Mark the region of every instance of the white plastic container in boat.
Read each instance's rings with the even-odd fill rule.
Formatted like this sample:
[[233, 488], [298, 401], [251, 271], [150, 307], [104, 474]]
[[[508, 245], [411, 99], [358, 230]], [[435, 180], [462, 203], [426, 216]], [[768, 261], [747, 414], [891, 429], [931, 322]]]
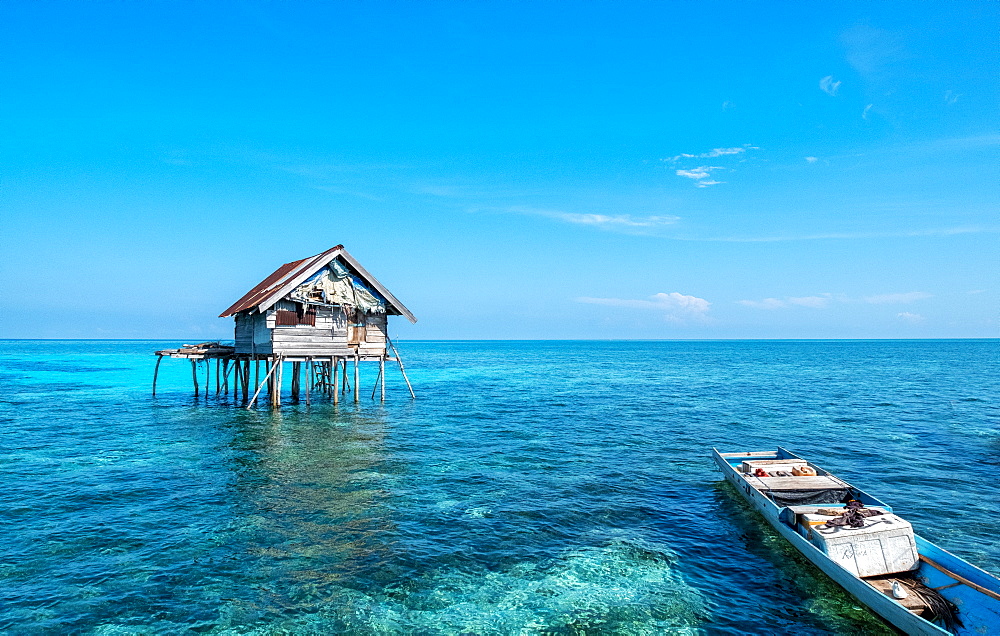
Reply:
[[872, 576], [909, 571], [918, 568], [919, 558], [911, 524], [892, 513], [866, 518], [864, 528], [852, 528], [848, 526], [812, 526], [809, 539], [814, 545], [843, 567], [860, 577]]

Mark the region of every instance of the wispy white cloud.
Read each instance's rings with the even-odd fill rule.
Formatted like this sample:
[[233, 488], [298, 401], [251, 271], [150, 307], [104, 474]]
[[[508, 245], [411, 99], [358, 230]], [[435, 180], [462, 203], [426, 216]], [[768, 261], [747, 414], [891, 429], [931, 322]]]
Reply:
[[[659, 161], [676, 164], [682, 160], [699, 159], [709, 159], [744, 155], [747, 151], [759, 148], [746, 143], [744, 146], [715, 148], [706, 152], [698, 153], [683, 153], [670, 157], [660, 159]], [[679, 167], [674, 169], [677, 176], [697, 180], [696, 187], [703, 188], [718, 185], [725, 182], [710, 179], [712, 171], [727, 169], [723, 166], [702, 165], [695, 167]]]
[[780, 309], [798, 306], [817, 309], [824, 308], [830, 303], [833, 294], [824, 294], [817, 296], [791, 297], [785, 297], [782, 299], [772, 297], [757, 301], [755, 300], [738, 300], [737, 304], [755, 308], [770, 310]]
[[676, 175], [693, 179], [704, 179], [708, 178], [713, 170], [719, 170], [724, 168], [717, 166], [703, 166], [687, 170], [683, 169], [676, 170]]
[[373, 201], [384, 201], [384, 197], [378, 195], [348, 187], [333, 185], [316, 185], [315, 189], [337, 195], [345, 195]]
[[901, 312], [897, 314], [897, 318], [909, 323], [913, 324], [922, 323], [925, 319], [922, 315], [914, 313], [908, 312]]
[[505, 210], [509, 212], [545, 217], [573, 224], [593, 227], [604, 230], [631, 233], [647, 233], [670, 226], [679, 221], [680, 217], [672, 215], [637, 215], [625, 214], [613, 215], [590, 213], [577, 213], [558, 210], [544, 209], [521, 206], [513, 206]]
[[832, 96], [836, 96], [839, 89], [842, 83], [841, 81], [835, 81], [832, 75], [828, 75], [819, 80], [819, 88], [829, 95]]
[[683, 177], [697, 180], [696, 187], [704, 188], [720, 184], [724, 182], [708, 178], [713, 170], [723, 170], [723, 167], [715, 166], [701, 166], [690, 170], [679, 169], [675, 171], [677, 175]]
[[723, 156], [734, 155], [745, 153], [747, 149], [755, 149], [751, 145], [744, 147], [722, 148], [713, 149], [707, 152], [695, 154], [684, 153], [662, 160], [665, 161], [675, 162], [682, 159], [693, 158], [714, 158]]
[[895, 293], [867, 296], [863, 298], [863, 301], [872, 304], [906, 304], [932, 297], [930, 293], [915, 291], [904, 293]]
[[946, 104], [950, 105], [955, 104], [962, 95], [949, 90], [944, 93], [944, 100]]
[[678, 221], [679, 217], [668, 215], [636, 216], [630, 215], [614, 215], [571, 213], [560, 213], [553, 217], [570, 223], [608, 228], [620, 227], [629, 228], [655, 228], [674, 224]]
[[868, 119], [868, 115], [873, 106], [873, 104], [867, 104], [863, 110], [862, 115], [862, 119], [866, 120]]
[[666, 320], [677, 323], [698, 322], [706, 322], [711, 303], [705, 299], [676, 292], [666, 293], [661, 292], [653, 295], [646, 299], [631, 299], [580, 297], [575, 300], [582, 303], [609, 306], [651, 310], [661, 312]]
[[[817, 295], [797, 297], [770, 297], [759, 300], [744, 299], [736, 301], [736, 304], [757, 309], [768, 310], [786, 310], [798, 307], [804, 307], [812, 309], [823, 309], [829, 307], [831, 303], [848, 304], [866, 303], [871, 304], [907, 304], [933, 296], [927, 292], [909, 292], [907, 293], [896, 293], [853, 298], [844, 294], [837, 294], [825, 293]], [[905, 312], [896, 315], [913, 322], [924, 319], [917, 314]]]
[[989, 134], [968, 137], [952, 138], [944, 138], [924, 143], [914, 146], [914, 149], [922, 150], [927, 149], [949, 151], [975, 149], [985, 147], [989, 147], [1000, 146], [1000, 134], [993, 133]]
[[424, 194], [439, 197], [449, 198], [454, 197], [462, 197], [469, 196], [470, 192], [468, 187], [462, 186], [431, 184], [418, 184], [412, 189], [415, 194]]
[[879, 238], [896, 238], [938, 236], [951, 236], [965, 234], [988, 233], [995, 233], [1000, 232], [1000, 227], [988, 227], [966, 226], [949, 228], [935, 228], [923, 230], [892, 232], [825, 233], [815, 234], [769, 236], [723, 236], [695, 237], [676, 235], [670, 237], [676, 240], [704, 242], [763, 243], [774, 242], [824, 240], [863, 240]]
[[818, 158], [814, 156], [807, 156], [806, 158], [805, 156], [805, 161], [809, 163], [814, 163], [818, 161]]
[[735, 302], [741, 305], [762, 309], [766, 309], [770, 310], [784, 308], [789, 305], [784, 301], [776, 298], [766, 298], [760, 301], [748, 300], [740, 300]]
[[830, 293], [822, 296], [789, 297], [787, 300], [790, 304], [795, 305], [812, 308], [824, 308], [830, 303]]

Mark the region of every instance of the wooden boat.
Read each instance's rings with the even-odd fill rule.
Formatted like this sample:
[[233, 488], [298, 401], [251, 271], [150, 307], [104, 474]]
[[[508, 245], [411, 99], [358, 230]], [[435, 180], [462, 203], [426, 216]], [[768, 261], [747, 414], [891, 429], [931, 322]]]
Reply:
[[[965, 635], [1000, 634], [1000, 579], [980, 569], [913, 533], [912, 526], [883, 502], [781, 447], [775, 451], [723, 453], [713, 449], [715, 460], [726, 479], [788, 541], [807, 558], [862, 603], [895, 627], [912, 635]], [[851, 527], [840, 513], [859, 509], [865, 512], [852, 518], [861, 527]]]

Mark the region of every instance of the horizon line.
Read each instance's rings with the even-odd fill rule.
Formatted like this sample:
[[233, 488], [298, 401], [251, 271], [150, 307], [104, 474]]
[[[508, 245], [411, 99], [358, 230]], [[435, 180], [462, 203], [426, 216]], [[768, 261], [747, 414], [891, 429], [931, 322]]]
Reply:
[[[394, 339], [395, 342], [711, 342], [770, 341], [928, 341], [951, 340], [1000, 340], [1000, 336], [945, 337], [906, 338], [900, 337], [855, 337], [851, 338], [833, 337], [715, 338], [514, 338], [424, 339], [416, 338]], [[28, 342], [32, 341], [71, 342], [75, 341], [94, 342], [174, 342], [186, 340], [198, 340], [190, 338], [14, 338], [0, 337], [0, 342]], [[206, 339], [200, 342], [223, 342], [232, 341], [231, 338]]]

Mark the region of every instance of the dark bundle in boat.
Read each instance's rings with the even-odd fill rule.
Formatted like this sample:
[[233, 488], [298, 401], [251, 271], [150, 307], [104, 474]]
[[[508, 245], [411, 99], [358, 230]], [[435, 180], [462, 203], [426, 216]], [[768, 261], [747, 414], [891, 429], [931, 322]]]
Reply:
[[956, 605], [947, 599], [938, 591], [927, 586], [911, 572], [905, 578], [897, 577], [897, 581], [906, 588], [907, 592], [916, 596], [926, 607], [925, 618], [932, 621], [940, 621], [948, 631], [953, 632], [963, 625], [958, 616], [958, 609]]
[[856, 500], [851, 500], [846, 503], [844, 513], [831, 520], [826, 522], [825, 526], [849, 526], [855, 528], [861, 528], [865, 526], [865, 518], [873, 516], [878, 516], [884, 514], [881, 510], [865, 508], [863, 502]]

